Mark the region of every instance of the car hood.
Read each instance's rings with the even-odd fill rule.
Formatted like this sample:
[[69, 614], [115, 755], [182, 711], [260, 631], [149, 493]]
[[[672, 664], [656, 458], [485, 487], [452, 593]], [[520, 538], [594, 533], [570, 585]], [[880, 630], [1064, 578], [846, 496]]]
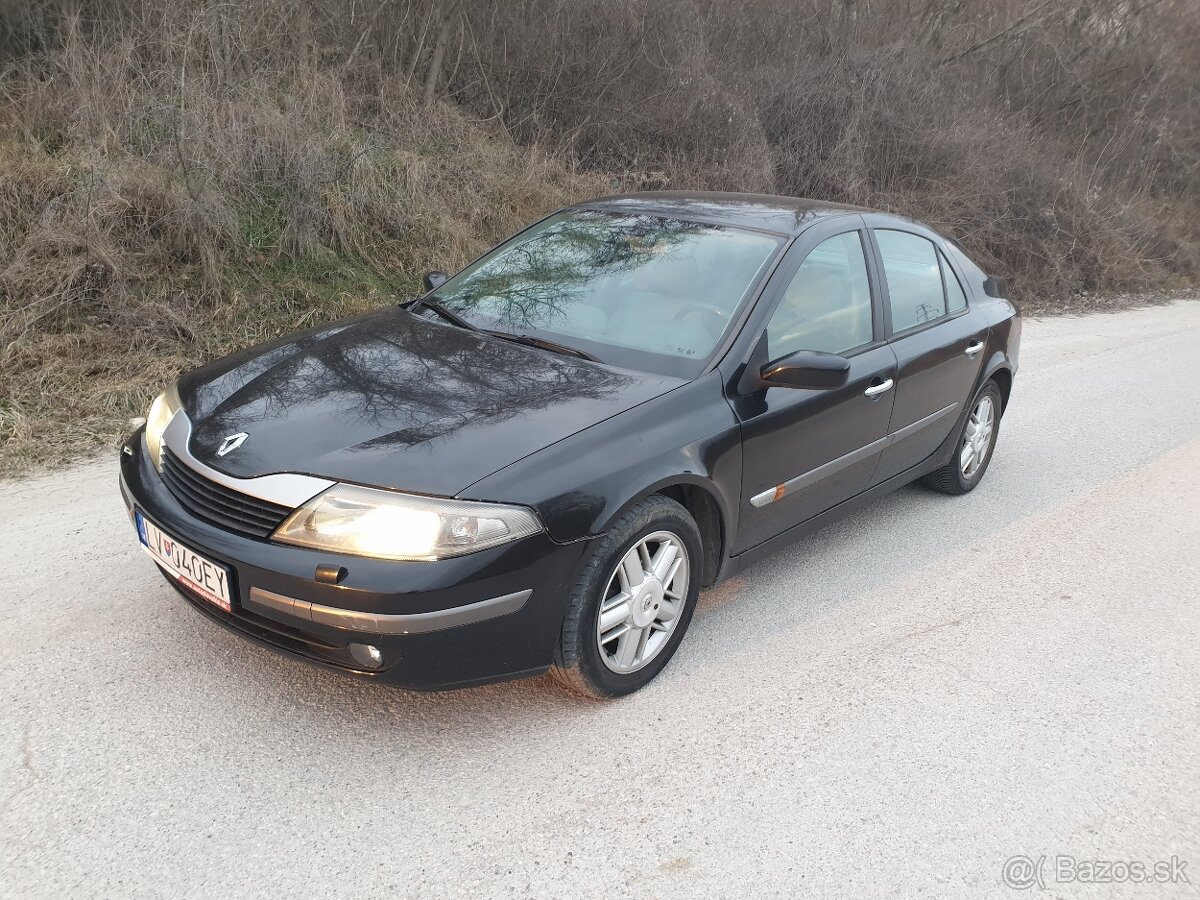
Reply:
[[[235, 478], [290, 472], [451, 497], [502, 467], [684, 383], [678, 378], [632, 372], [517, 344], [418, 317], [396, 308], [310, 331], [225, 358], [187, 374], [178, 385], [192, 428], [189, 451], [200, 461]], [[228, 436], [246, 432], [243, 444], [223, 457], [216, 453]]]

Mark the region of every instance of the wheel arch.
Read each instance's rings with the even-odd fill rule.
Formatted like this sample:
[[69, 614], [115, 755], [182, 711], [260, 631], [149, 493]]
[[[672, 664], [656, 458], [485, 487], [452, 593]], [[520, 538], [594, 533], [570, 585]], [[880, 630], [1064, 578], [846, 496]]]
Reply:
[[728, 512], [715, 485], [700, 476], [681, 474], [676, 476], [665, 478], [642, 489], [613, 512], [598, 530], [607, 531], [615, 520], [628, 509], [650, 496], [662, 495], [682, 505], [694, 519], [700, 531], [704, 555], [701, 584], [706, 587], [715, 583], [723, 562], [730, 525]]
[[1012, 370], [1005, 364], [1001, 364], [988, 374], [988, 379], [996, 382], [1001, 394], [1001, 413], [1007, 408], [1013, 382], [1013, 375]]

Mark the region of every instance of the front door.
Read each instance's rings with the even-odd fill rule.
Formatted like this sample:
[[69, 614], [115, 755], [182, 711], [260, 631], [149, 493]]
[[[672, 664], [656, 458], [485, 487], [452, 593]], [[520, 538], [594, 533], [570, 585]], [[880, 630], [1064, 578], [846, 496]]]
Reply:
[[884, 444], [892, 409], [896, 356], [882, 339], [875, 271], [860, 218], [855, 215], [814, 226], [797, 240], [771, 281], [761, 301], [771, 311], [756, 346], [750, 365], [776, 360], [801, 349], [841, 354], [851, 361], [847, 384], [831, 390], [810, 390], [774, 386], [731, 392], [730, 401], [741, 423], [743, 442], [742, 499], [734, 553], [749, 549], [861, 492], [867, 487]]

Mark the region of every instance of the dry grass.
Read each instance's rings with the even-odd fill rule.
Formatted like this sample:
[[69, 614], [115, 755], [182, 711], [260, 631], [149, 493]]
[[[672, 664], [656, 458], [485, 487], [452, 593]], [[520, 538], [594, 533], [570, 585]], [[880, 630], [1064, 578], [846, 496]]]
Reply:
[[220, 93], [196, 83], [180, 98], [149, 79], [122, 96], [92, 94], [88, 85], [124, 83], [111, 70], [132, 65], [132, 46], [91, 54], [79, 51], [53, 82], [29, 82], [7, 111], [9, 124], [0, 148], [0, 475], [67, 459], [87, 448], [113, 444], [167, 380], [188, 366], [300, 327], [380, 306], [412, 294], [424, 270], [459, 266], [491, 242], [555, 207], [603, 189], [597, 178], [578, 175], [443, 106], [419, 111], [405, 90], [377, 82], [351, 97], [342, 81], [321, 72], [299, 80], [252, 80]]

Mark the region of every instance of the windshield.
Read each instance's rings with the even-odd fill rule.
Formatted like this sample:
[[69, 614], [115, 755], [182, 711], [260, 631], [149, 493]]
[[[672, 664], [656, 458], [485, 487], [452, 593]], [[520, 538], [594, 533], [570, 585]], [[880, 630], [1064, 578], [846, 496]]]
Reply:
[[429, 297], [477, 327], [539, 338], [581, 350], [606, 363], [683, 377], [697, 375], [732, 321], [739, 306], [781, 244], [779, 237], [715, 225], [645, 215], [617, 214], [587, 210], [556, 214], [502, 245], [435, 290]]

